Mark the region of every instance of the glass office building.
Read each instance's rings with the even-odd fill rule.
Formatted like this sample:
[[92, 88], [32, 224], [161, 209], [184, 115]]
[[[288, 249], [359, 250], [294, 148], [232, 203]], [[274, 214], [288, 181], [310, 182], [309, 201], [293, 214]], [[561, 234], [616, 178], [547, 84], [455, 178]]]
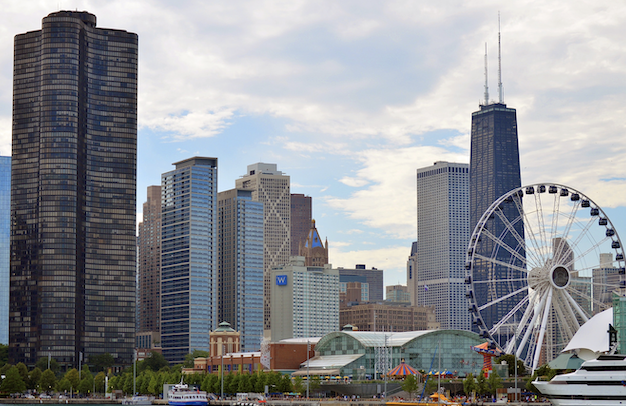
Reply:
[[163, 356], [171, 363], [182, 363], [186, 354], [195, 350], [210, 351], [209, 334], [217, 325], [217, 162], [217, 158], [195, 157], [174, 164], [177, 169], [163, 174], [161, 179], [161, 343]]
[[11, 257], [9, 338], [9, 362], [33, 366], [39, 358], [51, 356], [65, 369], [73, 367], [95, 355], [109, 353], [120, 366], [132, 364], [135, 338], [137, 87], [138, 36], [122, 30], [96, 28], [96, 16], [87, 12], [58, 11], [43, 18], [42, 29], [17, 35], [14, 42], [14, 63], [11, 198]]
[[10, 250], [10, 204], [11, 182], [11, 157], [0, 156], [0, 343], [7, 345], [9, 336], [8, 324], [9, 310], [9, 286], [10, 264], [9, 256]]
[[[520, 165], [516, 116], [516, 110], [501, 103], [494, 103], [480, 106], [480, 110], [472, 114], [470, 172], [470, 236], [480, 219], [494, 201], [513, 189], [521, 187]], [[520, 280], [512, 283], [517, 284], [517, 288], [501, 286], [507, 292], [522, 288], [526, 277], [525, 273], [486, 261], [480, 260], [480, 256], [490, 257], [494, 247], [493, 240], [485, 238], [478, 242], [474, 256], [476, 258], [472, 271], [476, 280], [486, 280], [490, 278]], [[526, 293], [520, 293], [495, 304], [481, 313], [487, 326], [493, 326], [521, 300]], [[524, 239], [524, 230], [523, 221], [514, 221], [519, 213], [512, 203], [502, 205], [502, 215], [511, 222], [520, 238]], [[496, 300], [504, 295], [499, 288], [490, 291], [485, 284], [482, 288], [478, 287], [475, 292], [477, 303], [482, 304]], [[506, 226], [499, 216], [488, 220], [486, 226], [490, 233], [499, 237]], [[515, 250], [519, 242], [509, 233], [504, 242]], [[499, 253], [504, 264], [509, 261], [510, 255], [507, 251], [500, 249]], [[525, 268], [526, 264], [517, 259], [511, 266]], [[525, 257], [525, 252], [520, 252], [519, 257]]]
[[264, 216], [263, 203], [252, 200], [252, 191], [233, 189], [218, 193], [219, 220], [219, 240], [218, 244], [219, 272], [219, 322], [228, 322], [241, 335], [241, 350], [246, 352], [259, 350], [263, 331], [263, 236], [264, 232], [263, 223]]

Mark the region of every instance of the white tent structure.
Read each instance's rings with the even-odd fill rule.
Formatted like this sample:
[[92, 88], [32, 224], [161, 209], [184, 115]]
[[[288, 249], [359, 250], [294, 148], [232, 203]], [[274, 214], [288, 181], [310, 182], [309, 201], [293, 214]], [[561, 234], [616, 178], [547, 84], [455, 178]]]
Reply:
[[595, 359], [602, 353], [610, 352], [609, 329], [609, 325], [613, 323], [613, 307], [606, 310], [595, 315], [579, 328], [562, 352], [575, 351], [579, 358], [586, 360]]

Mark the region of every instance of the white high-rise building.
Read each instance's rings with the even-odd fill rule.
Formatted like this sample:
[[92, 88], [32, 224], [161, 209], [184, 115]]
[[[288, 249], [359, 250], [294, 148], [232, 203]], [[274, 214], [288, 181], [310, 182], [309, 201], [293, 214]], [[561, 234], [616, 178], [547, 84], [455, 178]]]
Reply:
[[291, 208], [290, 177], [277, 170], [277, 164], [257, 163], [248, 166], [246, 175], [236, 181], [236, 189], [252, 190], [252, 200], [262, 202], [264, 206], [264, 323], [264, 330], [268, 336], [270, 328], [270, 272], [272, 268], [283, 265], [288, 264], [291, 250], [290, 240], [291, 226]]
[[443, 329], [452, 329], [471, 330], [471, 321], [465, 295], [465, 255], [470, 238], [469, 221], [469, 164], [438, 161], [431, 166], [417, 170], [417, 240], [417, 277], [414, 282], [412, 303], [421, 306], [434, 306], [437, 320]]

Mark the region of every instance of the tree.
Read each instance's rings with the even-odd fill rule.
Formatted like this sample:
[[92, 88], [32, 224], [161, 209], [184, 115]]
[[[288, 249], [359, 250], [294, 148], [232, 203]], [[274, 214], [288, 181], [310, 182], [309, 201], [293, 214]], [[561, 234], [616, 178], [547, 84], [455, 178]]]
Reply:
[[28, 375], [28, 381], [27, 385], [28, 389], [38, 389], [42, 375], [42, 370], [37, 367], [35, 367]]
[[124, 384], [122, 389], [125, 394], [129, 394], [133, 393], [133, 384], [134, 384], [133, 380], [133, 376], [129, 373], [125, 373], [123, 374], [124, 378]]
[[98, 393], [104, 393], [105, 389], [105, 380], [106, 376], [104, 372], [100, 370], [94, 378], [95, 388], [95, 392]]
[[59, 392], [68, 392], [72, 390], [72, 386], [70, 381], [66, 378], [65, 377], [58, 381], [58, 382], [56, 386], [56, 390]]
[[403, 382], [401, 386], [403, 391], [407, 392], [412, 399], [413, 397], [413, 393], [417, 392], [418, 388], [418, 380], [417, 380], [415, 375], [411, 374], [405, 377]]
[[464, 392], [468, 397], [471, 396], [472, 392], [477, 391], [477, 385], [474, 377], [472, 373], [469, 373], [463, 381], [463, 386]]
[[115, 361], [114, 357], [109, 353], [103, 353], [105, 354], [91, 355], [89, 358], [89, 363], [93, 366], [94, 372], [105, 371], [114, 365]]
[[291, 380], [289, 376], [290, 375], [284, 375], [280, 378], [279, 387], [279, 391], [285, 393], [293, 391]]
[[321, 384], [319, 375], [315, 375], [310, 377], [309, 388], [310, 392], [316, 391], [316, 390], [320, 388]]
[[159, 380], [158, 375], [160, 374], [152, 374], [147, 389], [147, 393], [156, 396], [160, 393], [159, 386]]
[[501, 379], [497, 372], [493, 370], [490, 375], [487, 381], [489, 392], [493, 395], [497, 395], [497, 389], [502, 387], [502, 384]]
[[29, 375], [28, 373], [28, 369], [24, 363], [21, 362], [17, 364], [16, 367], [23, 381], [26, 383], [28, 382]]
[[73, 391], [76, 391], [77, 388], [79, 383], [80, 383], [80, 379], [78, 370], [75, 367], [65, 373], [64, 378], [68, 380], [70, 384]]
[[39, 384], [40, 391], [47, 392], [53, 390], [57, 383], [56, 377], [54, 373], [51, 369], [46, 369], [42, 374]]
[[425, 388], [424, 392], [426, 393], [426, 397], [433, 393], [437, 391], [438, 385], [437, 378], [433, 375], [429, 375], [425, 383]]
[[[36, 367], [38, 367], [43, 371], [44, 371], [49, 368], [48, 367], [48, 357], [41, 357], [36, 364]], [[59, 371], [60, 367], [58, 363], [54, 358], [50, 358], [50, 369], [55, 373]]]
[[147, 369], [149, 369], [155, 372], [159, 371], [164, 368], [169, 366], [169, 364], [162, 354], [155, 352], [151, 352], [149, 357], [145, 359], [137, 364], [137, 369], [139, 373]]
[[483, 372], [481, 371], [477, 377], [476, 380], [476, 390], [477, 394], [482, 395], [483, 395], [487, 394], [488, 390], [486, 379]]
[[522, 360], [516, 357], [512, 354], [505, 354], [495, 359], [496, 363], [500, 364], [503, 361], [507, 361], [509, 377], [515, 377], [515, 367], [514, 369], [515, 360], [517, 360], [517, 376], [521, 376], [526, 374], [526, 369]]
[[303, 378], [301, 376], [297, 376], [294, 380], [293, 387], [293, 391], [297, 393], [304, 394], [306, 391], [306, 387], [303, 382]]
[[8, 345], [0, 344], [0, 365], [4, 365], [4, 364], [8, 363]]
[[210, 352], [195, 349], [190, 353], [186, 354], [184, 359], [183, 366], [185, 368], [193, 368], [194, 364], [194, 359], [197, 358], [206, 358], [210, 356]]
[[0, 386], [0, 390], [3, 392], [12, 394], [13, 393], [20, 393], [26, 390], [26, 384], [22, 378], [19, 371], [17, 367], [13, 366], [6, 373], [5, 377]]

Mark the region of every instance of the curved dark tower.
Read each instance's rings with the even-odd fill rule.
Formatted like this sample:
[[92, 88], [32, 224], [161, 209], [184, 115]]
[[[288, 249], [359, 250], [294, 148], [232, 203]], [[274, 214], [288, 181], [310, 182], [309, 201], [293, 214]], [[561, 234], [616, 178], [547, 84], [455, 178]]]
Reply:
[[[490, 103], [488, 98], [486, 57], [485, 53], [485, 99], [479, 111], [472, 113], [470, 169], [470, 233], [472, 233], [478, 221], [492, 203], [500, 197], [513, 189], [521, 187], [521, 183], [516, 110], [507, 106], [503, 101], [502, 85], [499, 72], [499, 101]], [[477, 259], [472, 270], [476, 280], [486, 280], [504, 276], [508, 272], [507, 278], [518, 279], [525, 277], [518, 272]], [[498, 322], [511, 308], [523, 298], [524, 293], [512, 297], [490, 307], [490, 313], [480, 311], [487, 326], [491, 326]], [[490, 302], [502, 296], [500, 292], [477, 288], [474, 293], [478, 303]], [[475, 256], [492, 257], [494, 245], [489, 239], [485, 238], [477, 245]], [[488, 220], [487, 227], [492, 234], [499, 236], [506, 227], [499, 217]], [[514, 207], [503, 205], [503, 214], [510, 220], [514, 219], [517, 212]], [[514, 224], [518, 234], [524, 238], [523, 222], [519, 221]], [[504, 241], [515, 250], [519, 243], [510, 236], [510, 241]], [[509, 261], [512, 256], [501, 249], [502, 260]], [[524, 285], [521, 281], [511, 283], [519, 289]], [[526, 264], [520, 261], [514, 264], [525, 268]], [[521, 256], [525, 257], [525, 252], [520, 252]], [[514, 271], [517, 275], [510, 275]]]
[[131, 365], [135, 343], [137, 89], [138, 36], [122, 30], [96, 28], [96, 16], [87, 12], [58, 11], [43, 18], [42, 29], [16, 35], [14, 46], [12, 156], [9, 357], [11, 364], [22, 362], [31, 368], [40, 358], [51, 356], [64, 368], [76, 367], [96, 355], [108, 353], [114, 357], [116, 366]]

